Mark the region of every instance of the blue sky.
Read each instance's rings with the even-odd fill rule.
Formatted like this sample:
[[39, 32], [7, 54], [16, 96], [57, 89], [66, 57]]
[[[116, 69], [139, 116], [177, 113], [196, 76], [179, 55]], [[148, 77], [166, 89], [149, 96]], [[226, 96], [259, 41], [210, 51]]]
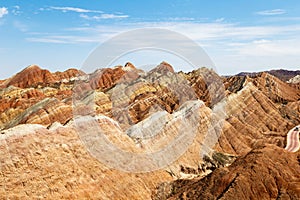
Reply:
[[[300, 62], [300, 0], [271, 0], [267, 1], [255, 0], [248, 1], [226, 0], [214, 0], [210, 1], [190, 0], [143, 1], [133, 0], [112, 1], [104, 0], [85, 0], [37, 1], [30, 0], [24, 1], [0, 0], [0, 79], [6, 78], [19, 71], [30, 64], [37, 64], [52, 71], [62, 70], [72, 67], [79, 68], [91, 51], [104, 41], [123, 32], [138, 28], [157, 27], [175, 31], [185, 35], [198, 43], [208, 54], [216, 65], [217, 71], [221, 74], [235, 74], [241, 71], [256, 71], [280, 68], [299, 70]], [[175, 65], [171, 60], [165, 60]]]

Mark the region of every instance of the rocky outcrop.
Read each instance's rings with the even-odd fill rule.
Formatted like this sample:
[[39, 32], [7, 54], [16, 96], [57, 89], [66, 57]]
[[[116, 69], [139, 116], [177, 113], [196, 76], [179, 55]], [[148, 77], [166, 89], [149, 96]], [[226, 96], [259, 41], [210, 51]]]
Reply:
[[11, 86], [7, 88], [0, 91], [1, 96], [0, 101], [0, 130], [10, 128], [17, 125], [21, 123], [33, 123], [47, 125], [47, 126], [57, 121], [63, 123], [67, 121], [72, 118], [72, 103], [70, 98], [72, 94], [71, 89], [61, 89], [63, 90], [52, 88], [42, 88], [38, 89], [32, 88], [28, 88], [22, 89]]
[[298, 75], [292, 78], [288, 81], [286, 82], [294, 84], [300, 83], [300, 75]]
[[124, 71], [129, 71], [136, 70], [136, 68], [131, 62], [127, 62], [123, 68]]
[[36, 108], [37, 104], [25, 111], [25, 115], [19, 123], [24, 124], [38, 124], [46, 126], [46, 127], [51, 125], [55, 122], [60, 122], [58, 123], [64, 124], [70, 120], [72, 119], [72, 107], [56, 99], [50, 99], [49, 102], [46, 98], [46, 103]]
[[231, 92], [236, 93], [241, 90], [244, 86], [247, 80], [247, 77], [245, 76], [232, 76], [234, 77], [229, 77], [225, 79], [224, 84], [224, 85], [226, 89], [227, 90]]
[[222, 78], [213, 71], [213, 70], [205, 68], [199, 68], [201, 69], [193, 70], [193, 71], [183, 75], [189, 81], [192, 88], [195, 92], [198, 98], [202, 100], [206, 103], [207, 106], [212, 107], [219, 102], [224, 98], [225, 98], [225, 88], [222, 81]]
[[187, 81], [182, 76], [168, 70], [170, 68], [162, 68], [167, 64], [163, 63], [156, 69], [156, 68], [148, 73], [142, 74], [129, 82], [122, 82], [113, 88], [108, 93], [113, 105], [113, 117], [118, 120], [122, 118], [123, 122], [125, 120], [128, 125], [136, 124], [156, 112], [164, 110], [171, 113], [180, 107], [185, 101], [198, 99]]
[[[220, 144], [222, 147], [222, 143], [227, 141], [235, 152], [240, 155], [250, 150], [255, 147], [255, 145], [263, 143], [263, 144], [268, 143], [275, 144], [284, 148], [285, 141], [285, 137], [289, 129], [292, 128], [294, 123], [283, 116], [281, 112], [277, 109], [277, 105], [272, 101], [261, 91], [250, 82], [236, 94], [231, 94], [227, 99], [226, 114], [227, 112], [227, 121], [230, 125], [225, 126], [225, 134], [222, 135], [220, 139]], [[231, 152], [230, 149], [224, 149], [225, 152]]]
[[261, 75], [254, 79], [253, 83], [262, 91], [272, 100], [275, 102], [285, 103], [290, 102], [297, 101], [300, 97], [300, 92], [291, 87], [286, 83], [273, 76], [266, 73], [262, 73]]
[[63, 72], [57, 72], [53, 73], [53, 75], [55, 79], [55, 80], [63, 82], [67, 82], [76, 80], [77, 77], [85, 75], [85, 73], [77, 69], [69, 69]]
[[249, 82], [251, 82], [269, 98], [276, 103], [281, 103], [286, 104], [289, 102], [293, 102], [299, 100], [300, 96], [300, 90], [294, 89], [296, 88], [287, 83], [282, 81], [274, 76], [271, 75], [267, 73], [263, 72], [251, 77], [247, 76], [239, 76], [229, 77], [224, 80], [224, 84], [227, 90], [228, 90], [235, 93], [240, 90]]
[[256, 148], [244, 156], [239, 158], [230, 166], [218, 169], [203, 179], [183, 180], [179, 180], [166, 184], [160, 185], [154, 193], [153, 199], [300, 199], [300, 189], [299, 184], [300, 178], [299, 174], [300, 168], [299, 161], [300, 153], [293, 154], [273, 145], [267, 145]]
[[107, 68], [99, 70], [98, 70], [91, 75], [90, 78], [90, 84], [93, 89], [101, 89], [102, 91], [106, 91], [114, 86], [117, 82], [126, 72], [124, 71], [122, 66], [117, 66], [117, 67], [110, 69], [112, 68]]
[[32, 88], [23, 89], [17, 88], [13, 86], [10, 86], [10, 87], [0, 90], [1, 97], [0, 100], [0, 130], [5, 128], [9, 126], [7, 125], [16, 118], [28, 108], [37, 103], [45, 98], [45, 95], [40, 91], [36, 89]]
[[152, 70], [151, 69], [150, 73], [158, 72], [156, 73], [164, 74], [169, 72], [174, 73], [175, 73], [175, 72], [173, 68], [170, 64], [166, 62], [163, 62], [161, 63], [156, 67]]

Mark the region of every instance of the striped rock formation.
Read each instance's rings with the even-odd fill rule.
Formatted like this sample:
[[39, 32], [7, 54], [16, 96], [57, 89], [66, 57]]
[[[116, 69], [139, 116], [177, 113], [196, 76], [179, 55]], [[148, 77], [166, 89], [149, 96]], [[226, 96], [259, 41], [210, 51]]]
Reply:
[[[188, 73], [176, 72], [167, 62], [163, 62], [148, 72], [140, 70], [130, 63], [112, 68], [100, 69], [88, 75], [76, 69], [52, 73], [37, 66], [30, 66], [11, 78], [0, 81], [0, 186], [0, 197], [6, 199], [143, 199], [235, 199], [256, 198], [271, 199], [298, 199], [300, 195], [299, 182], [299, 151], [292, 152], [284, 148], [290, 146], [288, 132], [294, 127], [300, 124], [300, 89], [267, 73], [260, 73], [250, 76], [219, 77], [213, 70], [201, 68]], [[131, 156], [124, 157], [111, 146], [107, 146], [106, 139], [122, 152]], [[144, 171], [138, 174], [133, 170]]]

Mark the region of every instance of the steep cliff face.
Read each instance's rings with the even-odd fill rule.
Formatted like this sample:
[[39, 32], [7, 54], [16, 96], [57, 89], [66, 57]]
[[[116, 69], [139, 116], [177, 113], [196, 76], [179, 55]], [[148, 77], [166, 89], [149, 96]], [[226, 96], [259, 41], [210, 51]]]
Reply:
[[[263, 199], [283, 198], [299, 198], [299, 153], [289, 153], [284, 150], [286, 143], [286, 136], [289, 130], [300, 123], [299, 87], [292, 83], [286, 83], [268, 73], [261, 73], [254, 76], [237, 76], [222, 78], [211, 70], [203, 68], [187, 73], [175, 72], [170, 64], [163, 62], [148, 73], [138, 69], [131, 63], [113, 68], [102, 69], [87, 75], [76, 69], [53, 73], [35, 66], [30, 66], [11, 78], [0, 82], [0, 160], [1, 164], [0, 189], [0, 196], [11, 198], [19, 198], [80, 199], [84, 198], [107, 199], [211, 199], [258, 198], [257, 194], [261, 194]], [[107, 151], [88, 149], [84, 140], [99, 137], [99, 130], [119, 148], [135, 154], [165, 152], [159, 162], [161, 166], [156, 170], [145, 173], [136, 173], [124, 172], [96, 159], [97, 153]], [[147, 159], [142, 162], [131, 160], [123, 160], [123, 170], [128, 171], [129, 163], [141, 169], [154, 167]], [[116, 155], [112, 152], [104, 156], [107, 161]], [[91, 147], [96, 148], [103, 144], [94, 140]], [[92, 116], [97, 125], [96, 129], [88, 119]], [[84, 130], [82, 136], [78, 131], [78, 126]], [[78, 124], [77, 117], [86, 120]], [[169, 158], [177, 158], [166, 165]]]

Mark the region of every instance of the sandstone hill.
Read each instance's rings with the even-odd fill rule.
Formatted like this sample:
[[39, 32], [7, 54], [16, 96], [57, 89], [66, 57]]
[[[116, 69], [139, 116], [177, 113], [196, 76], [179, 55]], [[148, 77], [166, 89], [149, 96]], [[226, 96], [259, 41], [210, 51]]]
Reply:
[[295, 154], [288, 153], [274, 145], [267, 145], [254, 149], [246, 155], [239, 158], [230, 166], [218, 169], [204, 178], [197, 178], [190, 180], [179, 180], [166, 184], [161, 184], [157, 189], [153, 196], [153, 199], [236, 199], [300, 199], [300, 188], [299, 184], [300, 178], [299, 173], [300, 169], [299, 160], [300, 155], [299, 152]]
[[[142, 71], [130, 63], [112, 68], [99, 69], [90, 74], [74, 69], [53, 73], [34, 65], [28, 67], [12, 77], [0, 82], [0, 170], [0, 199], [135, 199], [300, 199], [300, 173], [299, 152], [292, 153], [285, 150], [287, 132], [300, 123], [300, 89], [298, 83], [289, 83], [266, 72], [253, 75], [237, 76], [222, 78], [211, 69], [201, 68], [188, 73], [175, 72], [170, 64], [163, 62], [148, 72]], [[140, 173], [129, 172], [131, 165], [140, 170], [151, 169], [153, 163], [146, 159], [140, 163], [137, 157], [115, 163], [114, 154], [107, 149], [98, 150], [104, 143], [92, 139], [99, 137], [99, 131], [115, 145], [127, 152], [137, 154], [166, 152], [159, 155], [160, 166], [157, 170]], [[109, 152], [100, 155], [104, 157], [102, 161], [96, 159], [99, 152]], [[94, 141], [88, 150], [85, 142], [90, 140]], [[175, 162], [166, 162], [174, 156]], [[111, 162], [112, 166], [105, 164], [106, 159]], [[172, 146], [172, 141], [180, 141]]]

